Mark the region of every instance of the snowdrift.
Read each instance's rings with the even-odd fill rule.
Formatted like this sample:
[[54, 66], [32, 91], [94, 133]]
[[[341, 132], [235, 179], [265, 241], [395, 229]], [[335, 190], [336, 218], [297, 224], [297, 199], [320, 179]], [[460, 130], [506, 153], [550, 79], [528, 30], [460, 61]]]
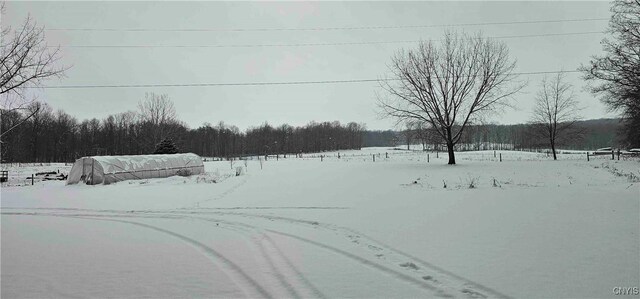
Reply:
[[179, 173], [183, 175], [190, 174], [200, 174], [204, 173], [204, 166], [201, 157], [192, 153], [185, 154], [151, 155], [111, 156], [102, 156], [84, 157], [77, 160], [70, 171], [68, 177], [66, 184], [69, 185], [78, 183], [82, 181], [89, 185], [104, 184], [109, 184], [126, 180], [130, 180], [156, 178], [163, 178], [178, 175]]

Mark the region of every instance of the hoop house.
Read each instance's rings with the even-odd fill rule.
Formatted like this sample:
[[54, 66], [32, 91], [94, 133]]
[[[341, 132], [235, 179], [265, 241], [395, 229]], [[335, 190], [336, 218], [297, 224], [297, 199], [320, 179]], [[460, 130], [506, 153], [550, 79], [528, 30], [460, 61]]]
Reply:
[[89, 185], [104, 184], [109, 184], [121, 181], [128, 180], [156, 178], [163, 178], [178, 175], [179, 171], [181, 175], [200, 174], [204, 173], [204, 166], [201, 157], [192, 153], [185, 154], [151, 155], [111, 156], [102, 156], [84, 157], [77, 160], [74, 164], [68, 176], [67, 185], [79, 183], [81, 181]]

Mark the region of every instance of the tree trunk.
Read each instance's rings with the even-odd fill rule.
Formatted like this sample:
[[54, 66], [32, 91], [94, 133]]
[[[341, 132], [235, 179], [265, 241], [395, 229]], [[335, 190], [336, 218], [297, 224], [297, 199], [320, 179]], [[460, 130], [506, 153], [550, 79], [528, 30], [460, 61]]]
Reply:
[[555, 144], [554, 140], [551, 140], [551, 146], [554, 160], [557, 160], [555, 145]]
[[454, 147], [453, 143], [449, 142], [447, 142], [447, 148], [448, 152], [449, 160], [448, 164], [450, 165], [454, 165], [456, 164], [455, 160], [454, 151]]
[[448, 165], [455, 165], [454, 146], [451, 129], [450, 127], [448, 128], [446, 128], [446, 137], [447, 147], [449, 159]]

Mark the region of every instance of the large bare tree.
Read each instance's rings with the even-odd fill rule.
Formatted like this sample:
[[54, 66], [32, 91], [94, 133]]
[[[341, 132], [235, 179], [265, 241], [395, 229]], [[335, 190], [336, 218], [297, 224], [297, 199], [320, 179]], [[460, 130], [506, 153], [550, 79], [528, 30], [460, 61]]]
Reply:
[[389, 94], [377, 97], [379, 104], [385, 114], [395, 118], [400, 122], [412, 121], [423, 122], [432, 126], [447, 146], [449, 157], [449, 164], [455, 164], [454, 146], [458, 143], [465, 128], [476, 121], [486, 112], [494, 111], [498, 106], [507, 104], [509, 99], [522, 88], [524, 84], [515, 84], [515, 60], [510, 59], [508, 49], [504, 43], [484, 37], [480, 34], [470, 35], [463, 33], [447, 32], [440, 43], [429, 41], [421, 42], [416, 49], [400, 50], [392, 59], [390, 66], [392, 78], [383, 81], [382, 86]]
[[627, 145], [631, 147], [640, 147], [640, 107], [640, 0], [617, 0], [612, 2], [611, 10], [612, 14], [608, 31], [611, 37], [603, 39], [602, 43], [605, 54], [601, 56], [594, 56], [589, 64], [580, 68], [584, 73], [584, 78], [592, 83], [590, 87], [591, 92], [601, 96], [601, 100], [612, 110], [622, 112], [625, 128]]
[[532, 117], [532, 127], [535, 133], [548, 141], [552, 151], [554, 160], [557, 160], [556, 149], [556, 145], [561, 141], [570, 139], [578, 136], [579, 132], [575, 130], [575, 123], [581, 119], [579, 113], [581, 109], [578, 102], [575, 98], [572, 85], [565, 82], [563, 73], [559, 73], [551, 79], [544, 77], [542, 80], [541, 85], [535, 99], [535, 104]]
[[138, 105], [139, 117], [143, 132], [142, 140], [143, 146], [146, 151], [152, 151], [159, 142], [166, 138], [175, 138], [175, 133], [180, 125], [173, 102], [170, 99], [168, 95], [164, 94], [146, 93], [144, 101], [140, 101]]
[[[12, 111], [28, 111], [27, 107], [32, 103], [26, 90], [28, 88], [41, 86], [42, 82], [49, 78], [62, 76], [65, 68], [56, 64], [60, 57], [59, 48], [51, 48], [47, 45], [43, 27], [38, 26], [29, 15], [19, 28], [14, 30], [9, 26], [2, 25], [0, 33], [0, 113], [6, 113]], [[30, 111], [33, 113], [26, 113], [25, 119], [20, 124], [34, 116], [37, 111]], [[3, 128], [0, 137], [15, 128]], [[4, 14], [5, 2], [1, 2], [0, 7], [0, 15]]]

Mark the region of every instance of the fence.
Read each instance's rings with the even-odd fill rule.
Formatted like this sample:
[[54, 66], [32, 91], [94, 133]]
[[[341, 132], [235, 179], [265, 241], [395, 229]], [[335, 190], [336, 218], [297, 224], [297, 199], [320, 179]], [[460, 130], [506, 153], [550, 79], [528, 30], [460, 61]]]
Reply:
[[636, 152], [622, 151], [619, 150], [615, 151], [612, 150], [611, 152], [607, 151], [596, 151], [591, 153], [587, 152], [586, 157], [587, 157], [587, 161], [589, 161], [594, 158], [600, 158], [604, 157], [608, 159], [609, 155], [611, 158], [611, 160], [622, 160], [626, 160], [640, 158], [640, 152]]

